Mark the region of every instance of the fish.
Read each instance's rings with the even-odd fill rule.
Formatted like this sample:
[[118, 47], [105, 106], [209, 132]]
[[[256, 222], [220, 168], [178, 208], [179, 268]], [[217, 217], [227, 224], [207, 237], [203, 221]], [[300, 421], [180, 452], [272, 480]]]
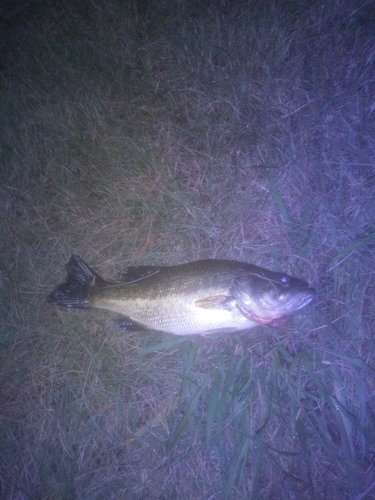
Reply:
[[125, 330], [143, 332], [152, 330], [178, 335], [206, 335], [218, 333], [229, 333], [245, 331], [260, 325], [277, 326], [285, 321], [286, 316], [299, 310], [311, 303], [317, 292], [303, 280], [284, 273], [271, 271], [249, 263], [231, 260], [208, 259], [170, 266], [136, 266], [128, 267], [120, 273], [119, 279], [115, 282], [105, 280], [85, 263], [79, 256], [72, 254], [65, 267], [67, 272], [66, 281], [55, 288], [47, 297], [48, 302], [57, 306], [82, 309], [102, 309], [114, 312], [121, 315], [114, 320], [115, 325]]

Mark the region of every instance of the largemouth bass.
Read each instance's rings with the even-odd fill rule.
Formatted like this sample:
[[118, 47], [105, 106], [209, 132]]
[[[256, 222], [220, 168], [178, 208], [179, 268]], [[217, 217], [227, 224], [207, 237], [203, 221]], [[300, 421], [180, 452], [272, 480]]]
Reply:
[[127, 330], [139, 331], [154, 330], [181, 335], [187, 335], [237, 332], [250, 329], [261, 324], [277, 325], [283, 322], [285, 316], [301, 309], [312, 301], [316, 293], [305, 281], [282, 273], [275, 272], [247, 263], [228, 260], [203, 260], [168, 267], [156, 266], [140, 266], [130, 267], [121, 273], [120, 282], [110, 282], [103, 279], [78, 256], [72, 255], [66, 265], [67, 275], [66, 281], [55, 288], [46, 299], [49, 303], [70, 308], [99, 308], [120, 313], [121, 317], [114, 321], [116, 325]]

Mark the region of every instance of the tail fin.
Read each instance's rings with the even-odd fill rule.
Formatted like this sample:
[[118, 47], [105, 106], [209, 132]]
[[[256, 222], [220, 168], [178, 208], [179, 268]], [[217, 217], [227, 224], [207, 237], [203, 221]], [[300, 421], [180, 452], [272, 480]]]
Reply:
[[106, 285], [106, 281], [103, 279], [94, 271], [78, 256], [72, 254], [65, 267], [67, 271], [67, 277], [65, 282], [57, 286], [47, 297], [47, 302], [60, 306], [71, 308], [76, 308], [85, 309], [90, 307], [90, 293], [94, 287]]

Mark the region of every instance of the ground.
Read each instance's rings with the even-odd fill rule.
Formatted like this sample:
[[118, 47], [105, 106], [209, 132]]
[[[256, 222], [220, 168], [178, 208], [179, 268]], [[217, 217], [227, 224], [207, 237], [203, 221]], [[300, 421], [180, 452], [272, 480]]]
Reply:
[[[0, 496], [6, 500], [133, 499], [372, 499], [375, 491], [374, 444], [375, 217], [374, 130], [375, 63], [373, 2], [335, 1], [194, 2], [182, 1], [40, 2], [36, 0], [2, 7], [1, 83], [0, 299]], [[133, 264], [168, 265], [209, 258], [242, 260], [304, 278], [318, 291], [314, 302], [277, 327], [260, 327], [243, 334], [187, 338], [155, 333], [128, 333], [113, 327], [110, 312], [60, 310], [44, 301], [48, 293], [65, 278], [64, 264], [72, 253], [78, 254], [104, 277], [115, 279], [118, 272]]]

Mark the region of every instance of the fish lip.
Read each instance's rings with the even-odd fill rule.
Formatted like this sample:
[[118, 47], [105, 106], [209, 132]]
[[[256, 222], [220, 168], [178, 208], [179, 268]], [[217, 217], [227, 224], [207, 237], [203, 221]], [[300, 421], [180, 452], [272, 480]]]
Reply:
[[296, 310], [302, 309], [303, 308], [312, 302], [316, 296], [316, 292], [317, 293], [315, 289], [308, 287], [306, 288], [301, 290], [300, 293], [304, 294], [304, 300], [302, 300], [301, 304]]
[[314, 299], [316, 297], [317, 293], [315, 289], [313, 288], [308, 287], [305, 291], [306, 295], [310, 296], [309, 297], [308, 300], [307, 304], [308, 303]]
[[[308, 284], [304, 285], [301, 284], [299, 287], [279, 295], [280, 305], [282, 304], [283, 299], [286, 299], [284, 303], [283, 310], [285, 307], [285, 313], [286, 315], [300, 310], [305, 307], [313, 301], [316, 295], [316, 289], [310, 288]], [[290, 295], [289, 301], [288, 299], [288, 295]]]

